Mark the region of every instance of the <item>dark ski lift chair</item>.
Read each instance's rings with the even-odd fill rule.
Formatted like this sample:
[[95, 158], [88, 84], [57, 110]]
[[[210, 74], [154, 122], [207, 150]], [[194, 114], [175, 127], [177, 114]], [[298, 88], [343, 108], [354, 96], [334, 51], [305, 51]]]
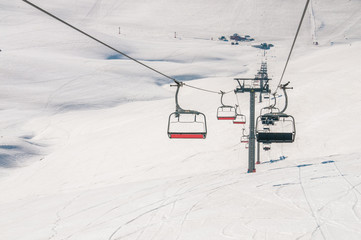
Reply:
[[182, 83], [177, 84], [177, 89], [175, 98], [176, 104], [176, 111], [169, 116], [168, 127], [168, 131], [167, 131], [169, 138], [174, 139], [205, 139], [207, 134], [206, 118], [204, 114], [200, 112], [192, 110], [185, 110], [180, 107], [178, 103], [178, 97], [179, 89], [182, 85]]
[[239, 108], [238, 104], [237, 106], [236, 104], [236, 117], [233, 121], [234, 124], [245, 124], [246, 122], [246, 116], [242, 114], [237, 112], [237, 108]]
[[272, 144], [266, 143], [263, 145], [263, 150], [266, 151], [267, 151], [271, 150], [271, 146], [270, 145]]
[[[256, 126], [256, 136], [258, 142], [266, 143], [290, 143], [294, 142], [296, 133], [295, 121], [294, 117], [285, 113], [288, 105], [288, 99], [286, 89], [291, 89], [287, 86], [289, 82], [283, 85], [280, 85], [280, 87], [283, 91], [285, 96], [285, 105], [282, 111], [276, 112], [272, 111], [275, 105], [270, 106], [271, 110], [270, 112], [262, 115], [258, 116]], [[263, 128], [260, 127], [263, 126]]]
[[272, 105], [271, 106], [265, 107], [261, 109], [260, 113], [262, 124], [267, 125], [274, 125], [275, 123], [275, 122], [279, 121], [279, 118], [278, 113], [280, 113], [280, 110]]
[[249, 142], [249, 135], [246, 135], [245, 133], [245, 129], [242, 130], [241, 143], [245, 143], [248, 144]]
[[[294, 142], [296, 133], [295, 126], [295, 121], [293, 116], [282, 113], [277, 114], [268, 114], [261, 116], [257, 117], [256, 133], [257, 141], [263, 143], [290, 143]], [[277, 119], [278, 119], [277, 123], [271, 125], [267, 124], [263, 124], [262, 118], [271, 119], [276, 117], [272, 115], [276, 115]], [[267, 125], [267, 127], [262, 129], [258, 128], [262, 125]]]
[[223, 102], [223, 97], [225, 93], [221, 91], [222, 96], [221, 97], [221, 102], [222, 106], [218, 107], [217, 112], [217, 119], [220, 120], [235, 120], [236, 118], [236, 108], [233, 106], [224, 105]]
[[[283, 91], [285, 96], [285, 105], [282, 111], [276, 112], [272, 111], [276, 103], [276, 99], [274, 105], [270, 106], [271, 110], [270, 112], [262, 115], [258, 116], [256, 126], [256, 136], [258, 142], [267, 143], [290, 143], [294, 142], [296, 133], [295, 122], [294, 117], [285, 113], [288, 105], [288, 98], [287, 94], [286, 89], [292, 89], [288, 87], [289, 82], [283, 85], [280, 85], [280, 87]], [[264, 126], [261, 130], [260, 127], [262, 125]]]

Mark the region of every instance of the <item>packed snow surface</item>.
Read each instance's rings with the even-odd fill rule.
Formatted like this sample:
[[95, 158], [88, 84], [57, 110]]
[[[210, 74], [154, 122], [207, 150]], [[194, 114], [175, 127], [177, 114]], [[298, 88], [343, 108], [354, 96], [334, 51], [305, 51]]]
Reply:
[[[361, 128], [358, 123], [361, 118], [360, 70], [361, 34], [361, 2], [354, 0], [312, 0], [307, 13], [283, 83], [291, 80], [287, 113], [295, 116], [297, 132], [294, 144], [272, 144], [270, 152], [261, 151], [261, 164], [256, 166], [256, 173], [248, 173], [248, 151], [240, 141], [243, 127], [215, 118], [221, 95], [182, 86], [179, 99], [182, 108], [198, 110], [207, 116], [208, 134], [205, 140], [170, 140], [167, 135], [168, 116], [175, 110], [174, 96], [176, 88], [170, 87], [171, 81], [80, 34], [19, 0], [13, 1], [0, 0], [0, 90], [0, 193], [0, 239], [12, 240], [79, 239], [189, 240], [252, 239], [361, 239]], [[98, 0], [58, 1], [33, 0], [36, 4], [119, 50], [168, 75], [193, 86], [214, 91], [231, 91], [237, 87], [236, 77], [254, 77], [263, 60], [267, 61], [272, 90], [276, 89], [306, 1], [292, 0], [232, 0], [226, 1], [204, 0], [152, 0]], [[217, 39], [223, 35], [228, 37], [234, 33], [251, 36], [257, 41], [234, 45]], [[237, 94], [242, 113], [249, 117], [249, 94]], [[250, 46], [265, 42], [276, 45], [264, 55], [262, 51]], [[223, 97], [226, 104], [235, 105], [237, 101], [236, 95], [231, 92]], [[271, 103], [265, 100], [256, 106], [256, 112]], [[278, 99], [278, 106], [283, 107], [284, 95]]]

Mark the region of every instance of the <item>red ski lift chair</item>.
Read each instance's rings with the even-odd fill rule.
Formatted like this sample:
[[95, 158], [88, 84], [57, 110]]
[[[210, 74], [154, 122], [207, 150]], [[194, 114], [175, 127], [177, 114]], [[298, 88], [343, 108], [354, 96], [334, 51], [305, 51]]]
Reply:
[[246, 116], [242, 114], [237, 112], [237, 108], [239, 108], [238, 104], [237, 106], [236, 104], [236, 117], [233, 121], [234, 124], [246, 124]]
[[199, 112], [193, 111], [185, 112], [179, 111], [173, 113], [169, 116], [168, 127], [168, 134], [169, 138], [198, 139], [202, 139], [206, 138], [207, 133], [206, 122], [206, 118], [204, 114]]
[[181, 83], [177, 84], [177, 89], [175, 97], [176, 105], [176, 111], [169, 116], [167, 133], [169, 138], [174, 139], [205, 139], [207, 134], [206, 116], [202, 113], [197, 111], [191, 110], [185, 110], [180, 107], [178, 103], [178, 95], [180, 87], [184, 84]]
[[217, 112], [217, 119], [220, 120], [235, 120], [236, 118], [236, 108], [233, 106], [224, 105], [223, 102], [223, 97], [225, 93], [221, 91], [222, 96], [221, 97], [221, 102], [222, 106], [218, 107]]

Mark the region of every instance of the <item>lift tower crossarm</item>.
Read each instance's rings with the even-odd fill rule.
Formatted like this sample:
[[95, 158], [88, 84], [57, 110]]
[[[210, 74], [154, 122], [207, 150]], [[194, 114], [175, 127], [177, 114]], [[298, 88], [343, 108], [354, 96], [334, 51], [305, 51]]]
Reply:
[[[268, 81], [272, 79], [270, 78], [260, 78], [254, 77], [256, 78], [233, 78], [238, 82], [239, 86], [239, 87], [235, 89], [235, 93], [241, 93], [254, 91], [253, 92], [267, 93], [271, 93], [270, 92]], [[249, 87], [245, 85], [245, 81], [253, 81], [256, 80], [263, 80], [266, 82], [259, 87], [253, 87], [249, 86]], [[243, 81], [243, 83], [242, 83], [239, 81]]]

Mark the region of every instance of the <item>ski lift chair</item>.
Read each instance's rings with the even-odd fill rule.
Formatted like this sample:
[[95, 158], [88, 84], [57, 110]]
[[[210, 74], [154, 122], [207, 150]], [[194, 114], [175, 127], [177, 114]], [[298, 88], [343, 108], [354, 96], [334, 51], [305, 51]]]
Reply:
[[[295, 125], [295, 121], [293, 116], [282, 113], [277, 114], [269, 114], [257, 117], [256, 129], [256, 133], [257, 141], [263, 143], [290, 143], [294, 142], [296, 133]], [[271, 125], [265, 124], [268, 126], [265, 128], [259, 128], [263, 125], [262, 117], [266, 117], [267, 119], [275, 117], [271, 115], [277, 115], [278, 120], [276, 124]]]
[[249, 137], [247, 136], [242, 136], [241, 139], [241, 143], [249, 143]]
[[169, 116], [168, 127], [168, 134], [169, 138], [175, 138], [198, 139], [202, 139], [206, 138], [207, 133], [206, 122], [206, 118], [204, 114], [196, 111], [176, 111]]
[[170, 114], [168, 122], [168, 128], [167, 133], [169, 138], [174, 139], [205, 139], [207, 134], [206, 116], [202, 113], [197, 111], [191, 110], [185, 110], [180, 107], [178, 103], [178, 98], [179, 88], [184, 84], [180, 83], [177, 83], [177, 89], [175, 98], [176, 104], [176, 111]]
[[236, 117], [233, 121], [234, 124], [245, 124], [246, 122], [246, 116], [242, 114], [237, 112], [237, 110], [239, 107], [240, 106], [236, 105]]
[[234, 124], [245, 124], [246, 122], [246, 116], [242, 114], [238, 114], [240, 115], [237, 115], [235, 119], [233, 121]]
[[219, 106], [217, 110], [217, 119], [220, 120], [234, 120], [236, 119], [235, 108], [232, 106]]
[[271, 150], [271, 146], [270, 145], [272, 144], [268, 143], [264, 143], [263, 145], [263, 149], [264, 151], [268, 151]]
[[248, 145], [249, 141], [249, 135], [246, 135], [245, 133], [245, 129], [243, 128], [242, 130], [241, 143], [247, 143]]
[[234, 106], [224, 105], [223, 102], [223, 97], [225, 93], [221, 91], [222, 96], [221, 97], [221, 102], [222, 106], [218, 107], [217, 112], [217, 119], [220, 120], [235, 120], [236, 118], [237, 112], [236, 114], [236, 109]]
[[[256, 136], [258, 142], [267, 143], [290, 143], [294, 142], [296, 133], [295, 122], [294, 117], [285, 113], [288, 105], [288, 99], [286, 89], [292, 89], [288, 86], [289, 82], [283, 85], [280, 85], [280, 87], [283, 91], [285, 95], [285, 105], [282, 111], [275, 112], [271, 110], [273, 110], [276, 103], [275, 99], [275, 104], [269, 107], [271, 111], [269, 113], [258, 116], [256, 126]], [[268, 124], [270, 120], [273, 124]], [[263, 128], [260, 126], [263, 125]]]
[[273, 106], [269, 106], [261, 109], [260, 113], [262, 124], [267, 125], [274, 125], [275, 123], [275, 122], [279, 121], [279, 117], [278, 113], [280, 113], [280, 110], [277, 108]]

